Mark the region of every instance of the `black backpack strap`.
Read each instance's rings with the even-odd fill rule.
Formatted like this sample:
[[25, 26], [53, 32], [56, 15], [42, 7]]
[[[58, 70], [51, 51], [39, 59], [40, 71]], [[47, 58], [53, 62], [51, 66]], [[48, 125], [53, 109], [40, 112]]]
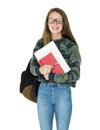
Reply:
[[20, 88], [20, 92], [22, 93], [22, 92], [26, 86], [31, 85], [33, 83], [34, 77], [31, 73], [30, 70], [30, 60], [27, 66], [26, 70], [24, 70], [21, 74]]

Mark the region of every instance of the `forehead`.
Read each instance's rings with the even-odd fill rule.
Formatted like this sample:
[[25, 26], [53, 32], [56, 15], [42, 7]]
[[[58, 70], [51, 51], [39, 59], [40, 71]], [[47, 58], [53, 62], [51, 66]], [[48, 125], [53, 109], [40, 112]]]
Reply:
[[51, 13], [50, 12], [49, 18], [62, 18], [62, 15], [59, 13], [55, 11]]

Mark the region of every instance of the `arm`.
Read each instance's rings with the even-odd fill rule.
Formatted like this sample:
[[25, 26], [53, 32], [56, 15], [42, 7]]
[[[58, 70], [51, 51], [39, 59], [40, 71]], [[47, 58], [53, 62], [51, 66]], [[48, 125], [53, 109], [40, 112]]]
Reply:
[[80, 76], [80, 61], [79, 56], [78, 49], [76, 45], [73, 45], [69, 50], [69, 63], [71, 70], [67, 73], [57, 75], [53, 73], [50, 73], [49, 76], [49, 80], [53, 81], [57, 83], [68, 83], [77, 82], [75, 81], [79, 80]]
[[42, 46], [41, 40], [39, 40], [36, 44], [33, 51], [33, 55], [30, 62], [30, 72], [35, 76], [40, 76], [41, 74], [39, 70], [40, 67], [36, 58], [34, 54], [34, 52], [41, 48]]
[[[37, 60], [34, 54], [34, 52], [41, 48], [42, 46], [40, 45], [42, 45], [41, 41], [38, 41], [38, 42], [35, 47], [33, 52], [33, 56], [30, 63], [30, 71], [33, 75], [37, 76], [41, 76], [44, 77], [42, 76], [46, 77], [44, 76], [48, 77], [46, 75], [51, 72], [52, 66], [50, 65], [45, 65], [40, 67], [40, 65], [39, 65]], [[46, 79], [47, 81], [47, 78]]]

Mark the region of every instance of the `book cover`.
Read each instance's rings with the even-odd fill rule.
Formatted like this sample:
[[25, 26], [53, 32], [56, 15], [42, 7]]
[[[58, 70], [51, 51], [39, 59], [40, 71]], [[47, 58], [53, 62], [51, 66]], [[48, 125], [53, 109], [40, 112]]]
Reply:
[[42, 58], [38, 61], [40, 65], [40, 66], [47, 65], [53, 65], [53, 67], [52, 72], [56, 74], [59, 74], [64, 73], [63, 69], [62, 68], [55, 58], [52, 53], [48, 53], [47, 55]]

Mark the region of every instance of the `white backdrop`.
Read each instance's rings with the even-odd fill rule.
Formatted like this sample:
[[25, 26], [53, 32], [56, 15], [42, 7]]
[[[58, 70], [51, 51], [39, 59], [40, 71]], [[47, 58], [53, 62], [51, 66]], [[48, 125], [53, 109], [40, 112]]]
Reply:
[[[0, 129], [5, 130], [12, 130], [16, 129], [17, 130], [39, 130], [39, 127], [37, 113], [36, 104], [24, 98], [19, 92], [20, 77], [21, 73], [26, 67], [28, 62], [32, 55], [34, 46], [37, 41], [42, 35], [44, 24], [45, 18], [49, 9], [53, 7], [58, 7], [63, 9], [67, 13], [72, 31], [79, 45], [82, 58], [81, 73], [81, 77], [77, 84], [76, 88], [72, 89], [73, 107], [73, 111], [69, 130], [100, 130], [100, 96], [99, 91], [100, 86], [99, 82], [100, 74], [100, 64], [99, 57], [100, 53], [99, 49], [100, 37], [99, 38], [100, 30], [100, 18], [99, 11], [100, 13], [99, 4], [99, 0], [83, 0], [85, 1], [77, 0], [65, 0], [67, 1], [59, 0], [35, 0], [37, 1], [29, 0], [1, 0], [0, 3]], [[55, 125], [54, 121], [54, 130], [56, 130]]]

